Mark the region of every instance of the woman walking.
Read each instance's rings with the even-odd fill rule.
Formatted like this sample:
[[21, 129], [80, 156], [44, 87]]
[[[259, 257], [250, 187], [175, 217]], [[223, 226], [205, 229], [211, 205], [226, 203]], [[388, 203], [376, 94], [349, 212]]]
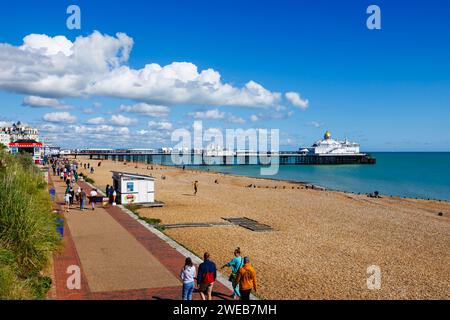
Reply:
[[180, 277], [183, 282], [182, 293], [182, 300], [192, 300], [192, 296], [194, 289], [194, 284], [196, 272], [196, 269], [192, 262], [191, 258], [187, 257], [185, 261], [185, 264], [182, 270], [181, 269]]
[[240, 298], [239, 285], [237, 281], [236, 281], [239, 270], [243, 265], [243, 259], [241, 255], [241, 251], [239, 247], [235, 249], [234, 253], [234, 257], [231, 261], [224, 265], [221, 269], [223, 269], [226, 267], [231, 267], [231, 273], [229, 279], [229, 281], [232, 283], [233, 289], [232, 299], [238, 299]]

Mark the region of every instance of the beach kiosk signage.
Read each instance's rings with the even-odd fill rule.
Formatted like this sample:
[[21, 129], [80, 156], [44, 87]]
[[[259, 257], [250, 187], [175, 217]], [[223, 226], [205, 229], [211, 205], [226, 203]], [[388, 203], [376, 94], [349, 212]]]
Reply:
[[19, 141], [12, 142], [9, 144], [9, 148], [12, 154], [27, 153], [31, 154], [33, 160], [36, 164], [40, 164], [42, 162], [44, 154], [44, 148], [43, 143], [35, 141], [36, 140], [17, 140]]
[[117, 202], [124, 205], [133, 203], [137, 204], [154, 203], [155, 201], [155, 197], [154, 178], [150, 176], [120, 172], [113, 171], [113, 186], [116, 191], [117, 195]]

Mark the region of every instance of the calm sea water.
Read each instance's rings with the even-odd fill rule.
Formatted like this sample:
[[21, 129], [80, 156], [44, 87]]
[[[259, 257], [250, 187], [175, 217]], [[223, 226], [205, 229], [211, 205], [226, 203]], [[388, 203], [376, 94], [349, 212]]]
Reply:
[[330, 189], [360, 193], [366, 193], [377, 191], [381, 194], [415, 198], [450, 200], [450, 153], [370, 153], [378, 159], [375, 165], [297, 166], [286, 165], [280, 167], [278, 174], [274, 176], [260, 176], [260, 166], [212, 166], [198, 167], [201, 169], [246, 176], [306, 182], [325, 187]]

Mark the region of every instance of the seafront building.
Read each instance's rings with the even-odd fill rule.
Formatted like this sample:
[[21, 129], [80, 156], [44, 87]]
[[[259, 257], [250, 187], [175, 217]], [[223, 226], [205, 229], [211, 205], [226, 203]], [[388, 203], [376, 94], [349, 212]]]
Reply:
[[44, 144], [40, 141], [39, 134], [39, 130], [37, 129], [22, 123], [20, 122], [14, 123], [10, 126], [5, 126], [0, 129], [0, 142], [7, 147], [8, 150], [13, 154], [23, 153], [27, 153], [31, 154], [33, 159], [35, 163], [39, 163], [43, 160], [44, 156]]
[[15, 142], [19, 140], [33, 140], [37, 142], [39, 142], [39, 130], [37, 129], [22, 123], [20, 121], [16, 123], [14, 123], [10, 126], [6, 126], [1, 128], [0, 129], [1, 134], [5, 135], [9, 135], [10, 138], [10, 142]]

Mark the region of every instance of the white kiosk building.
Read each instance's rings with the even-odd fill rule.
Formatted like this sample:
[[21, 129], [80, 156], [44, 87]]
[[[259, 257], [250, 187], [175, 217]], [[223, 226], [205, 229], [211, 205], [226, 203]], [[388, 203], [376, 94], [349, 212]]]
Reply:
[[155, 202], [155, 195], [154, 178], [150, 176], [129, 173], [123, 172], [119, 172], [113, 171], [113, 186], [116, 191], [117, 195], [116, 202], [124, 205], [129, 204], [151, 204]]

